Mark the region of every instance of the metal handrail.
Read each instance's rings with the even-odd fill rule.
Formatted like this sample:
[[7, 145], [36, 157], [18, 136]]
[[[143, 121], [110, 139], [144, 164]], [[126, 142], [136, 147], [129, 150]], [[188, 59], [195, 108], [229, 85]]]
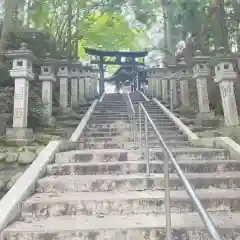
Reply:
[[130, 105], [131, 110], [133, 115], [135, 115], [135, 110], [132, 103], [129, 93], [127, 93], [128, 100]]
[[125, 93], [127, 106], [130, 113], [131, 129], [132, 134], [133, 132], [134, 142], [134, 148], [136, 148], [136, 113], [134, 108], [130, 97], [129, 92], [126, 91]]
[[[195, 205], [203, 222], [209, 233], [214, 240], [221, 240], [221, 239], [211, 219], [208, 214], [205, 210], [197, 196], [183, 172], [180, 167], [173, 155], [167, 146], [165, 142], [145, 108], [141, 102], [139, 106], [140, 131], [142, 131], [141, 118], [141, 112], [143, 111], [145, 119], [145, 157], [147, 157], [147, 167], [148, 175], [150, 175], [150, 161], [149, 157], [148, 138], [148, 121], [154, 130], [161, 145], [162, 145], [165, 157], [164, 162], [164, 177], [165, 193], [165, 197], [166, 225], [167, 230], [166, 232], [167, 240], [172, 240], [171, 216], [170, 205], [170, 200], [169, 177], [169, 159], [175, 168], [178, 175], [183, 183], [184, 187], [185, 187], [188, 194]], [[140, 135], [140, 143], [141, 141], [141, 133]]]

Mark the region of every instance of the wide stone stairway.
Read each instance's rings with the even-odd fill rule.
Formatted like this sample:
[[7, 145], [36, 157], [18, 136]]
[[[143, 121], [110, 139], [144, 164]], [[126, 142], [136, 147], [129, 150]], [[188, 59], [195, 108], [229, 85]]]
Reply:
[[[151, 175], [146, 174], [147, 162], [142, 151], [135, 148], [133, 132], [126, 102], [123, 94], [106, 94], [102, 102], [98, 103], [79, 141], [71, 151], [55, 153], [55, 163], [48, 165], [46, 176], [38, 180], [36, 187], [36, 192], [22, 203], [21, 218], [16, 221], [5, 229], [2, 236], [3, 240], [164, 240], [166, 231], [165, 226], [165, 202], [163, 165], [164, 153], [157, 140], [155, 133], [149, 123], [148, 136], [150, 149]], [[199, 198], [215, 224], [222, 238], [230, 240], [240, 239], [240, 159], [231, 159], [228, 151], [223, 149], [197, 148], [192, 146], [174, 124], [153, 101], [146, 102], [141, 96], [141, 101], [184, 172]], [[170, 180], [172, 229], [173, 239], [180, 240], [200, 240], [211, 239], [199, 216], [193, 203], [188, 196], [181, 181], [175, 171], [174, 167], [170, 163]], [[137, 96], [134, 96], [135, 109], [137, 114]], [[144, 121], [142, 122], [142, 132], [144, 137]], [[138, 141], [140, 135], [135, 132]]]

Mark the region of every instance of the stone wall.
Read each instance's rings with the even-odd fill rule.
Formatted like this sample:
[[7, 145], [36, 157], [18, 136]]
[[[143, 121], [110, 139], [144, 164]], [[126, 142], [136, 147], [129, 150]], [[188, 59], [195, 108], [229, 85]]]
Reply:
[[3, 118], [5, 117], [0, 115], [0, 137], [5, 136], [6, 128], [6, 121], [5, 120], [7, 119]]

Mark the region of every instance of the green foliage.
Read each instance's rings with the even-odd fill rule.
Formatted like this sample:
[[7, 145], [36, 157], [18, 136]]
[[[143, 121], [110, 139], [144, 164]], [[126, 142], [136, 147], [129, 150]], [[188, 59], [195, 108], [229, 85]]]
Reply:
[[229, 1], [219, 0], [217, 2], [217, 7], [213, 10], [212, 0], [171, 0], [169, 7], [169, 12], [172, 23], [174, 30], [178, 33], [175, 35], [181, 35], [181, 40], [185, 40], [187, 36], [191, 35], [195, 46], [194, 47], [195, 49], [199, 49], [206, 53], [214, 51], [221, 46], [223, 46], [227, 49], [237, 44], [239, 49], [240, 45], [240, 39], [238, 36], [239, 21], [235, 19], [238, 14], [238, 20], [240, 15], [238, 13], [240, 9], [240, 4], [235, 0], [227, 0]]
[[214, 110], [215, 114], [218, 115], [223, 115], [223, 108], [221, 103], [219, 103]]
[[136, 46], [136, 33], [129, 27], [127, 22], [125, 21], [124, 17], [116, 13], [114, 14], [107, 13], [103, 14], [99, 13], [100, 14], [92, 14], [87, 17], [81, 26], [83, 26], [83, 29], [87, 29], [87, 31], [80, 31], [81, 35], [81, 39], [79, 42], [79, 56], [84, 57], [83, 46], [88, 46], [105, 49], [117, 50], [123, 48], [134, 49]]
[[[29, 10], [29, 19], [30, 25], [40, 30], [43, 30], [53, 35], [57, 42], [57, 50], [61, 52], [66, 51], [68, 35], [68, 25], [69, 16], [71, 19], [72, 50], [77, 39], [78, 47], [78, 55], [81, 57], [86, 58], [84, 51], [84, 46], [115, 50], [128, 49], [136, 49], [139, 47], [136, 40], [141, 33], [142, 35], [142, 30], [136, 27], [130, 26], [123, 13], [121, 8], [122, 6], [122, 1], [116, 0], [104, 1], [70, 0], [44, 0], [40, 1], [34, 1]], [[150, 13], [148, 10], [144, 12], [140, 7], [135, 9], [141, 9], [141, 14], [147, 14], [146, 17]], [[73, 12], [69, 13], [69, 1]], [[140, 0], [139, 4], [141, 5], [145, 2]]]

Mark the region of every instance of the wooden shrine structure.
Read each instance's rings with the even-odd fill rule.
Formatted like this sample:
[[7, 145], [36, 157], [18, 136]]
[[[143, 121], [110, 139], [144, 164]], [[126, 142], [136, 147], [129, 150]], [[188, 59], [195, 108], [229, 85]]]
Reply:
[[[116, 81], [117, 87], [118, 88], [121, 80], [119, 76], [124, 76], [130, 78], [129, 75], [132, 76], [132, 82], [136, 88], [138, 82], [134, 81], [136, 75], [138, 76], [137, 72], [141, 72], [139, 70], [144, 68], [145, 64], [144, 62], [144, 58], [148, 55], [148, 52], [144, 51], [145, 52], [132, 52], [114, 51], [110, 51], [98, 50], [89, 48], [85, 48], [85, 52], [90, 55], [95, 57], [97, 58], [93, 60], [92, 59], [91, 64], [97, 64], [99, 68], [100, 72], [100, 94], [102, 94], [105, 90], [104, 84], [106, 79], [104, 77], [105, 66], [108, 65], [119, 65], [121, 66], [119, 70], [115, 73], [112, 79], [111, 78], [107, 81]], [[135, 58], [143, 58], [143, 62], [138, 62]]]

